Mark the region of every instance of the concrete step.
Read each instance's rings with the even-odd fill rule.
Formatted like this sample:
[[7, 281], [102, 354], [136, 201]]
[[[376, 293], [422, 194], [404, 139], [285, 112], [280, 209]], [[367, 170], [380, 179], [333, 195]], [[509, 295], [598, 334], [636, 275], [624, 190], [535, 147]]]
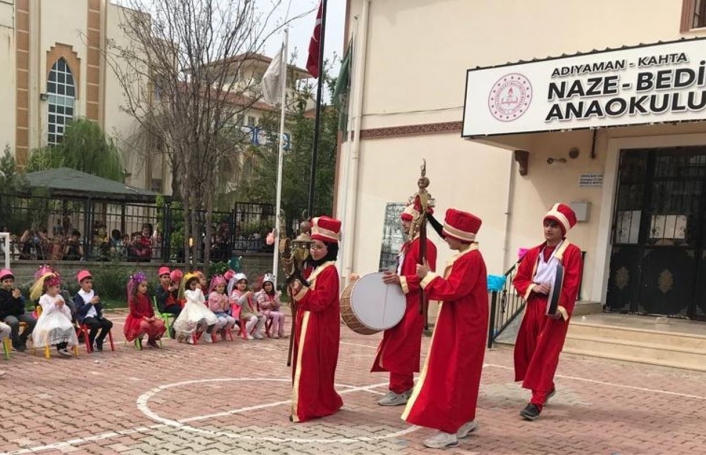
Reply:
[[[706, 371], [706, 336], [675, 331], [644, 329], [617, 324], [620, 320], [616, 320], [616, 324], [607, 324], [590, 323], [574, 321], [569, 328], [563, 351], [567, 353], [678, 368], [701, 371]], [[645, 323], [640, 319], [634, 319], [634, 324]]]
[[[665, 348], [700, 350], [706, 354], [706, 336], [672, 331], [646, 329], [593, 323], [574, 320], [570, 325], [567, 338], [583, 338], [587, 337], [609, 341], [622, 341], [632, 343], [660, 346]], [[706, 332], [706, 323], [703, 328]]]
[[603, 311], [603, 306], [601, 302], [585, 302], [577, 302], [571, 317], [575, 319], [578, 316], [588, 315], [602, 313]]

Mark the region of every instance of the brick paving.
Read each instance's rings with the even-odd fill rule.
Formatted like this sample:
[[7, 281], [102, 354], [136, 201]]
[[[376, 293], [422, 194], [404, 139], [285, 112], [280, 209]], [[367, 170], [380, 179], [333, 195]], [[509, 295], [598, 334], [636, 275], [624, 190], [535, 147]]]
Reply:
[[[4, 397], [0, 412], [0, 453], [145, 454], [411, 454], [439, 452], [421, 446], [429, 431], [409, 426], [399, 418], [403, 408], [382, 408], [375, 403], [386, 391], [384, 374], [368, 374], [379, 336], [360, 336], [343, 327], [337, 378], [344, 401], [344, 409], [336, 415], [310, 423], [293, 424], [288, 421], [289, 371], [285, 364], [288, 340], [218, 342], [214, 345], [187, 346], [165, 339], [164, 349], [138, 351], [122, 342], [122, 325], [115, 324], [117, 351], [86, 355], [83, 349], [79, 358], [64, 359], [53, 356], [50, 360], [28, 353], [13, 353], [11, 361], [0, 361], [7, 373], [0, 381]], [[478, 412], [479, 432], [445, 453], [454, 454], [605, 454], [609, 455], [702, 453], [706, 443], [706, 425], [703, 419], [706, 396], [706, 374], [687, 371], [563, 355], [556, 383], [559, 391], [537, 422], [524, 422], [517, 413], [526, 403], [528, 393], [512, 382], [512, 349], [500, 348], [487, 353]], [[122, 322], [123, 315], [110, 316], [116, 322]]]

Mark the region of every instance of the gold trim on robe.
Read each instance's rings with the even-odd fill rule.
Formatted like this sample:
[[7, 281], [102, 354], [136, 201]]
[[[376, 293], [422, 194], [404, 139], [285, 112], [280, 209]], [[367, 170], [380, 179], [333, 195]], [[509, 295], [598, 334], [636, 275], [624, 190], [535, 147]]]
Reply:
[[[296, 370], [294, 379], [292, 400], [291, 415], [293, 423], [300, 422], [297, 413], [299, 393], [298, 393], [301, 374], [302, 358], [310, 314], [310, 311], [304, 311], [302, 319], [302, 325], [300, 335], [300, 341], [297, 347], [297, 357]], [[302, 290], [294, 297], [295, 301], [301, 299], [310, 289], [314, 290], [317, 276], [325, 269], [335, 264], [335, 261], [329, 261], [316, 268], [308, 279], [310, 286], [302, 288]], [[296, 297], [302, 295], [299, 299]], [[296, 318], [296, 314], [292, 317]]]

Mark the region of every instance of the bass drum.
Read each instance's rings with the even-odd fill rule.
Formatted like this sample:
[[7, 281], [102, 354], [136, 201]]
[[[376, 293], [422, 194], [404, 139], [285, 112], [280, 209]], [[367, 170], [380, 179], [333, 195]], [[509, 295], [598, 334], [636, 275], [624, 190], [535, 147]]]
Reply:
[[406, 297], [399, 286], [385, 284], [382, 279], [384, 273], [371, 273], [348, 285], [344, 290], [341, 296], [341, 317], [345, 324], [354, 332], [365, 335], [370, 335], [396, 326], [403, 318], [406, 308]]

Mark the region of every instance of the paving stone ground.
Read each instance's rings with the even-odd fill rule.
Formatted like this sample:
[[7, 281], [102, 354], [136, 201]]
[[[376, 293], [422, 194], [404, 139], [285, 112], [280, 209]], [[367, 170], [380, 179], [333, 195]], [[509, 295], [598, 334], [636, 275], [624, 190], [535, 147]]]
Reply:
[[[192, 346], [165, 340], [163, 349], [138, 351], [122, 342], [122, 315], [112, 315], [117, 351], [89, 354], [82, 350], [79, 358], [65, 359], [54, 356], [48, 360], [30, 353], [13, 353], [11, 361], [0, 361], [0, 367], [8, 373], [0, 380], [3, 396], [0, 408], [0, 454], [190, 454], [398, 454], [441, 453], [424, 448], [421, 442], [431, 431], [410, 426], [399, 419], [403, 408], [382, 408], [375, 403], [386, 391], [386, 376], [368, 373], [380, 336], [360, 336], [343, 327], [337, 379], [345, 404], [343, 410], [334, 416], [300, 425], [287, 421], [290, 392], [289, 370], [285, 365], [288, 340], [242, 341]], [[524, 422], [518, 414], [529, 394], [513, 382], [511, 349], [501, 348], [487, 352], [478, 409], [479, 432], [445, 454], [690, 454], [706, 452], [706, 374], [680, 370], [563, 355], [556, 380], [558, 392], [537, 422]]]

